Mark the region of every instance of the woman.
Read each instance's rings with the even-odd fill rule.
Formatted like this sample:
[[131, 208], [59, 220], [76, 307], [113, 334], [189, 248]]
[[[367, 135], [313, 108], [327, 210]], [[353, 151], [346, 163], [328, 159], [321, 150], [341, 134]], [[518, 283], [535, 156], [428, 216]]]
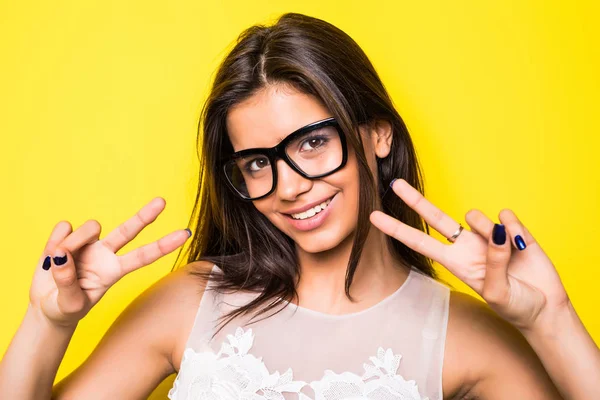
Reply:
[[[255, 26], [245, 31], [220, 67], [203, 112], [202, 183], [192, 221], [198, 221], [187, 264], [148, 289], [124, 311], [86, 362], [53, 388], [53, 378], [77, 324], [117, 280], [183, 245], [191, 231], [178, 230], [151, 244], [117, 257], [115, 253], [157, 217], [166, 204], [158, 197], [100, 241], [100, 223], [90, 220], [75, 231], [65, 221], [55, 225], [31, 284], [29, 309], [0, 366], [0, 394], [2, 398], [145, 398], [168, 374], [179, 372], [170, 399], [270, 398], [368, 399], [517, 398], [596, 398], [600, 379], [600, 353], [574, 311], [552, 263], [512, 210], [502, 210], [497, 225], [476, 209], [467, 212], [468, 231], [424, 198], [420, 173], [410, 136], [368, 58], [350, 37], [324, 21], [297, 14], [286, 14], [272, 27]], [[467, 295], [451, 291], [436, 280], [431, 260], [438, 261], [482, 296], [491, 308]], [[446, 245], [428, 236], [428, 224], [448, 238]]]

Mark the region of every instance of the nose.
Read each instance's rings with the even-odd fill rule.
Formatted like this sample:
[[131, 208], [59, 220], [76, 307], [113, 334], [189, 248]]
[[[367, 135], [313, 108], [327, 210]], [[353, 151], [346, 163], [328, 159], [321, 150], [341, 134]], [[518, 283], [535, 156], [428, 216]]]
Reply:
[[276, 163], [277, 167], [277, 186], [276, 191], [279, 198], [283, 200], [294, 201], [299, 195], [308, 191], [312, 188], [313, 182], [309, 179], [303, 177], [295, 171], [287, 164], [283, 160], [279, 159]]

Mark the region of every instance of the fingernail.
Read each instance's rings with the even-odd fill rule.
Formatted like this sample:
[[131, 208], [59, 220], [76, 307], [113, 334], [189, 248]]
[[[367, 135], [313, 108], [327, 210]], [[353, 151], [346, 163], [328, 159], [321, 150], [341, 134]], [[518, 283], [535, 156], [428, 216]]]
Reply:
[[57, 250], [54, 254], [53, 260], [55, 265], [58, 266], [64, 265], [67, 261], [67, 257], [62, 250]]
[[188, 237], [191, 237], [192, 233], [190, 229], [188, 228], [184, 229], [188, 232]]
[[495, 224], [493, 229], [492, 236], [493, 243], [497, 245], [503, 245], [506, 241], [506, 233], [505, 226], [501, 224]]
[[50, 256], [46, 256], [43, 263], [42, 267], [44, 270], [48, 270], [51, 266], [51, 258]]
[[518, 249], [522, 251], [523, 250], [526, 248], [526, 245], [523, 239], [520, 235], [517, 235], [515, 238], [515, 242], [517, 246]]
[[393, 184], [397, 179], [398, 178], [394, 178], [390, 183], [389, 185], [390, 189], [393, 185]]

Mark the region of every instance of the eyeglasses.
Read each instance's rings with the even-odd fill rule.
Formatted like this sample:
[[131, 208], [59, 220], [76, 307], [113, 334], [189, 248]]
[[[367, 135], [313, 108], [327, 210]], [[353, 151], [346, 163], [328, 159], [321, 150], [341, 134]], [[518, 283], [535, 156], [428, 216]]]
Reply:
[[296, 172], [305, 178], [313, 179], [325, 177], [344, 167], [348, 156], [345, 136], [335, 118], [331, 117], [305, 126], [293, 132], [281, 141], [277, 146], [270, 148], [255, 148], [242, 150], [233, 154], [223, 161], [223, 170], [226, 180], [235, 193], [244, 200], [256, 200], [267, 196], [273, 192], [277, 184], [277, 173], [276, 160], [281, 159]]

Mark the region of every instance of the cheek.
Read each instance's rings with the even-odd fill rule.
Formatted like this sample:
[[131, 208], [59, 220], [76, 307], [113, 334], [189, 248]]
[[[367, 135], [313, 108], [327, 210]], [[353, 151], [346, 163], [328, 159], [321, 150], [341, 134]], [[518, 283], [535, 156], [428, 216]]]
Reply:
[[357, 166], [353, 168], [351, 177], [347, 186], [344, 190], [345, 194], [345, 198], [347, 202], [346, 208], [350, 215], [354, 218], [358, 215], [359, 199], [360, 190], [359, 173]]
[[[340, 196], [340, 201], [334, 216], [336, 223], [329, 225], [329, 228], [323, 231], [327, 237], [322, 237], [313, 233], [303, 238], [295, 237], [293, 238], [312, 249], [312, 242], [320, 243], [317, 247], [325, 244], [332, 239], [345, 237], [349, 232], [353, 231], [356, 225], [358, 216], [360, 186], [358, 165], [356, 157], [353, 151], [349, 151], [348, 160], [345, 167], [339, 171], [327, 177], [315, 181], [313, 189], [323, 184], [329, 187], [327, 190], [319, 190], [319, 193], [327, 192], [332, 193], [338, 192]], [[275, 193], [271, 196], [253, 202], [254, 207], [267, 218], [273, 225], [286, 234], [290, 235], [289, 227], [281, 215], [275, 211], [276, 202]]]
[[253, 204], [258, 211], [264, 215], [270, 220], [272, 220], [272, 216], [271, 216], [273, 208], [273, 202], [272, 197], [274, 196], [268, 196], [268, 197], [260, 200], [254, 201], [253, 200]]
[[359, 199], [360, 185], [358, 164], [355, 155], [349, 152], [348, 160], [346, 166], [336, 174], [332, 175], [328, 181], [333, 186], [338, 188], [341, 192], [343, 203], [338, 211], [342, 213], [338, 216], [346, 220], [349, 218], [354, 218], [358, 213]]

